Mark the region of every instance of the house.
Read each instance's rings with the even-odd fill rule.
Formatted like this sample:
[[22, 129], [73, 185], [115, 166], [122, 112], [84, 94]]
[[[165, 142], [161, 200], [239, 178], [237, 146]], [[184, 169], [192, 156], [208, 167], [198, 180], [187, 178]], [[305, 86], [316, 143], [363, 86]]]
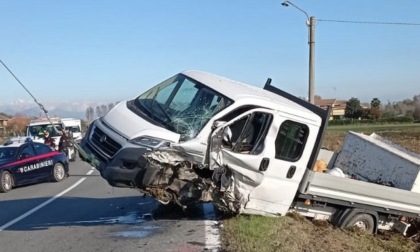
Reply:
[[330, 120], [337, 119], [343, 119], [345, 115], [346, 104], [347, 102], [346, 100], [328, 99], [316, 99], [314, 104], [321, 108], [326, 109], [329, 107], [333, 108], [332, 109]]
[[6, 134], [6, 130], [8, 123], [8, 121], [11, 119], [5, 116], [1, 115], [0, 116], [0, 136], [4, 136]]

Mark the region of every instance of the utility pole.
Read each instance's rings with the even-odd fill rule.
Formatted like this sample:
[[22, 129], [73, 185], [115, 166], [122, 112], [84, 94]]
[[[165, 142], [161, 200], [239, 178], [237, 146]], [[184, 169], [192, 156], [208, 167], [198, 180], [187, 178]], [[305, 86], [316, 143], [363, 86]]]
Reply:
[[310, 103], [314, 104], [315, 80], [315, 21], [316, 23], [315, 17], [311, 16], [309, 19], [308, 27], [309, 29], [309, 42], [308, 40], [309, 46], [309, 94], [308, 92], [309, 97], [308, 98]]
[[290, 1], [286, 1], [281, 4], [286, 7], [290, 5], [302, 12], [304, 13], [307, 19], [306, 22], [307, 27], [308, 25], [308, 35], [309, 55], [309, 78], [308, 101], [313, 104], [314, 104], [315, 81], [315, 24], [316, 20], [314, 16], [309, 17], [309, 15], [303, 10], [291, 2]]

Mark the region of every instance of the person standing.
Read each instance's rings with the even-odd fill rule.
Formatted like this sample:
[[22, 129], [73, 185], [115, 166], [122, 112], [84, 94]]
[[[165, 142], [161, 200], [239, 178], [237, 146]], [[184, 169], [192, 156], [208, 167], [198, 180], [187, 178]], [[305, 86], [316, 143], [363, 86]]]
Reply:
[[49, 131], [47, 130], [45, 130], [44, 133], [44, 144], [48, 145], [55, 150], [56, 146], [56, 145], [53, 138], [50, 135]]
[[59, 151], [64, 152], [68, 159], [69, 150], [68, 152], [69, 143], [69, 139], [66, 133], [65, 134], [65, 130], [61, 130], [60, 134], [61, 136], [59, 141], [58, 150]]

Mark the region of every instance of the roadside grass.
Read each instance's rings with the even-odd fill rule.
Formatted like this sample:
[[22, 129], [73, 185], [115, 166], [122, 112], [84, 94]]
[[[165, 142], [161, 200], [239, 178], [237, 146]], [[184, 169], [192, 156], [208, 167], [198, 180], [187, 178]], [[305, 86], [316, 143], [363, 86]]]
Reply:
[[[398, 233], [390, 232], [381, 232], [376, 235], [367, 234], [359, 230], [345, 230], [336, 228], [325, 221], [311, 221], [295, 213], [284, 217], [270, 217], [243, 215], [227, 218], [222, 221], [221, 236], [222, 247], [221, 251], [225, 252], [236, 251], [261, 251], [312, 252], [346, 251], [399, 252], [420, 252], [420, 244]], [[351, 126], [333, 126], [328, 128], [323, 145], [327, 149], [339, 151], [344, 140], [345, 135], [349, 130], [366, 134], [376, 133], [384, 138], [396, 143], [413, 152], [420, 153], [420, 124], [398, 124], [394, 125], [375, 125]]]
[[325, 221], [310, 221], [296, 214], [292, 214], [284, 217], [273, 218], [260, 216], [249, 216], [241, 215], [224, 221], [221, 233], [223, 247], [220, 251], [225, 252], [235, 251], [248, 252], [258, 251], [265, 252], [283, 251], [290, 252], [318, 252], [322, 251], [331, 252], [341, 251], [376, 252], [401, 252], [418, 251], [416, 244], [412, 241], [396, 233], [383, 233], [375, 236], [358, 230], [348, 230], [335, 228]]

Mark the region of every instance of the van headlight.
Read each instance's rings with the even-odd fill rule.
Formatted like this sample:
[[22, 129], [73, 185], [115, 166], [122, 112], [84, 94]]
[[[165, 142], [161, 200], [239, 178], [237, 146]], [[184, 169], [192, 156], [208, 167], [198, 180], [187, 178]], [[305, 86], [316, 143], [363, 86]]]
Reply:
[[142, 136], [130, 140], [131, 143], [144, 146], [155, 148], [159, 147], [163, 144], [169, 144], [169, 142], [165, 140], [151, 137], [146, 136]]

